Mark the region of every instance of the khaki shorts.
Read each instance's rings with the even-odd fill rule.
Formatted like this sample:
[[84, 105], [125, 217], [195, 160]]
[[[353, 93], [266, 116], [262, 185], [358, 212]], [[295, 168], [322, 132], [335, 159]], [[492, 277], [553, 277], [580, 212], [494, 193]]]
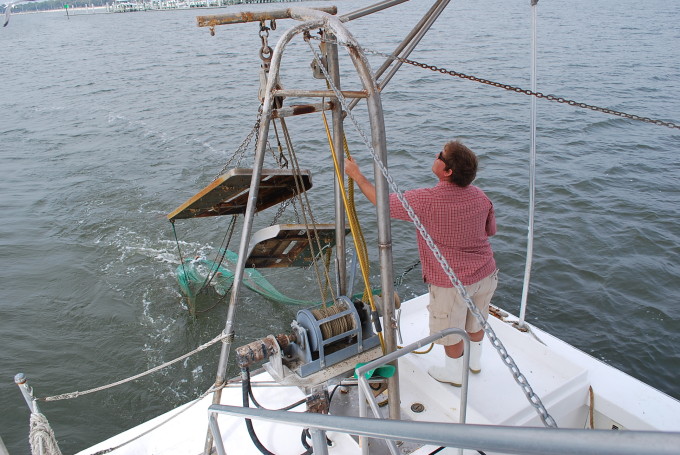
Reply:
[[[430, 335], [448, 328], [464, 328], [469, 333], [477, 332], [483, 328], [468, 308], [464, 300], [456, 288], [446, 288], [429, 285], [429, 317]], [[465, 288], [473, 302], [483, 315], [485, 322], [488, 317], [489, 305], [498, 283], [498, 269], [494, 273], [474, 284], [465, 287]], [[458, 344], [463, 339], [458, 335], [449, 335], [435, 342], [439, 344], [448, 345]]]

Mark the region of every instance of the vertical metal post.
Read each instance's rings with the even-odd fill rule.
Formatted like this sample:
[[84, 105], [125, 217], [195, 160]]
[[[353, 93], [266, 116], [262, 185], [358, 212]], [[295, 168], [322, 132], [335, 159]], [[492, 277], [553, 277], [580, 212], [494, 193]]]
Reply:
[[[224, 333], [229, 336], [223, 341], [217, 371], [215, 384], [218, 388], [225, 382], [229, 356], [234, 335], [234, 319], [236, 307], [243, 280], [246, 257], [251, 236], [252, 228], [264, 159], [269, 127], [272, 118], [273, 100], [273, 88], [278, 77], [283, 50], [292, 37], [309, 27], [320, 26], [320, 23], [304, 23], [289, 30], [280, 38], [272, 55], [269, 77], [266, 87], [259, 130], [257, 147], [249, 192], [239, 248], [238, 261], [234, 273], [234, 278]], [[213, 442], [211, 431], [208, 429], [204, 449], [205, 455], [210, 455]], [[213, 393], [213, 404], [219, 404], [221, 400], [221, 387]]]
[[1, 437], [0, 438], [0, 455], [9, 455], [9, 453]]
[[[254, 164], [239, 248], [237, 265], [234, 272], [234, 279], [224, 332], [228, 337], [223, 340], [216, 376], [215, 384], [218, 388], [225, 382], [229, 356], [234, 335], [235, 311], [244, 275], [245, 263], [252, 231], [252, 228], [263, 165], [265, 150], [271, 117], [273, 99], [269, 85], [265, 99], [258, 137], [258, 141]], [[220, 387], [213, 394], [213, 404], [220, 404], [222, 391]], [[210, 430], [208, 432], [205, 448], [206, 455], [210, 454], [212, 443]], [[270, 80], [275, 79], [270, 73]]]
[[209, 429], [215, 442], [216, 450], [218, 455], [227, 455], [221, 437], [221, 432], [217, 420], [217, 415], [213, 412], [209, 412]]
[[[364, 418], [368, 416], [368, 411], [367, 396], [365, 395], [365, 391], [361, 388], [361, 383], [359, 383], [358, 391], [359, 403], [359, 417]], [[361, 448], [362, 455], [369, 455], [369, 438], [363, 436], [359, 436], [359, 444]]]
[[14, 379], [22, 394], [32, 414], [33, 413], [40, 413], [39, 409], [35, 400], [33, 396], [33, 389], [27, 383], [27, 377], [22, 373], [16, 374]]
[[[376, 191], [376, 202], [378, 222], [378, 231], [379, 253], [381, 272], [381, 286], [383, 298], [383, 324], [385, 347], [386, 353], [394, 352], [397, 348], [396, 337], [396, 321], [394, 303], [393, 266], [391, 227], [389, 205], [389, 187], [386, 179], [383, 175], [378, 164], [374, 162], [374, 175]], [[372, 135], [372, 147], [383, 166], [387, 167], [387, 155], [385, 130], [382, 106], [379, 91], [367, 62], [358, 49], [349, 47], [349, 52], [359, 76], [368, 94], [367, 104]], [[391, 419], [400, 419], [400, 399], [398, 366], [396, 361], [392, 363], [395, 367], [395, 374], [388, 379], [388, 397], [389, 415]]]
[[[347, 287], [346, 251], [345, 232], [345, 215], [342, 190], [340, 182], [334, 181], [335, 198], [336, 242], [336, 262], [338, 282], [337, 285], [338, 295], [346, 295]], [[344, 177], [344, 133], [342, 108], [336, 97], [333, 100], [334, 105], [332, 111], [333, 140], [335, 150], [338, 157], [338, 165], [340, 169], [340, 175]], [[338, 53], [338, 48], [334, 36], [330, 35], [326, 50], [326, 58], [329, 74], [335, 86], [340, 90], [340, 79]]]
[[317, 455], [328, 455], [328, 448], [326, 440], [326, 431], [314, 428], [310, 428], [310, 433], [312, 440], [313, 449], [313, 453]]

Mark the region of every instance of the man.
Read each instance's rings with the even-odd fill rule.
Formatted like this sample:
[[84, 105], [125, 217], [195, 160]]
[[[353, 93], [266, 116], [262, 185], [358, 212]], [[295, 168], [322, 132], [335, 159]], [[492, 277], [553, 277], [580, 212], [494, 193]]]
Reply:
[[[490, 301], [497, 286], [498, 272], [488, 238], [496, 233], [495, 216], [492, 203], [480, 188], [470, 185], [476, 176], [478, 161], [476, 155], [458, 140], [447, 143], [434, 159], [432, 171], [439, 181], [434, 187], [405, 191], [404, 196], [435, 243], [466, 289], [472, 300], [486, 320]], [[422, 236], [418, 232], [417, 240], [424, 281], [429, 285], [430, 301], [428, 306], [430, 331], [435, 333], [450, 327], [465, 329], [471, 338], [470, 369], [474, 374], [481, 371], [481, 351], [484, 332], [480, 324], [468, 310], [464, 300], [446, 275]], [[444, 366], [434, 366], [428, 372], [435, 380], [459, 387], [462, 382], [462, 357], [465, 345], [459, 335], [450, 335], [436, 342], [444, 345], [445, 357]], [[377, 200], [375, 186], [363, 175], [355, 161], [351, 158], [345, 160], [345, 171], [358, 185], [364, 195], [375, 205]], [[408, 221], [412, 221], [394, 193], [390, 195], [390, 217]]]

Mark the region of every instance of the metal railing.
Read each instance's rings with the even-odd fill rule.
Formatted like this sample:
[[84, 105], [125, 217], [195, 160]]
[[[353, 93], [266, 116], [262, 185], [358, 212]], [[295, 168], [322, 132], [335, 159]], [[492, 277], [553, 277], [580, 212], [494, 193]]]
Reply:
[[220, 454], [225, 454], [217, 423], [217, 414], [244, 418], [255, 419], [319, 430], [340, 432], [359, 436], [466, 449], [498, 452], [508, 454], [539, 455], [640, 455], [677, 455], [680, 444], [680, 432], [588, 430], [523, 427], [510, 427], [506, 426], [387, 420], [364, 417], [349, 417], [286, 411], [279, 411], [223, 405], [210, 405], [209, 410], [210, 427]]
[[[463, 372], [461, 390], [459, 422], [464, 424], [466, 420], [467, 397], [468, 392], [470, 339], [468, 334], [464, 330], [456, 328], [450, 328], [424, 338], [408, 345], [398, 350], [383, 356], [356, 369], [356, 376], [358, 377], [359, 393], [360, 418], [367, 417], [366, 406], [367, 400], [375, 417], [380, 418], [382, 417], [379, 410], [379, 406], [370, 388], [365, 374], [369, 371], [394, 361], [401, 357], [448, 335], [456, 334], [461, 336], [464, 343], [463, 366]], [[392, 455], [401, 455], [394, 441], [389, 439], [384, 439]], [[362, 454], [368, 455], [368, 444], [361, 444], [362, 448]]]
[[[355, 370], [359, 387], [359, 396], [360, 416], [351, 418], [363, 420], [367, 418], [367, 411], [366, 402], [368, 402], [375, 417], [384, 425], [388, 427], [397, 421], [382, 418], [377, 401], [371, 390], [366, 373], [379, 367], [394, 361], [403, 356], [446, 336], [454, 334], [461, 336], [464, 343], [463, 370], [461, 390], [459, 422], [464, 424], [466, 417], [469, 371], [470, 338], [466, 331], [458, 328], [449, 328], [426, 337], [402, 348], [363, 365]], [[218, 455], [227, 455], [225, 450], [216, 416], [217, 413], [230, 413], [230, 409], [253, 410], [252, 408], [242, 408], [215, 404], [209, 407], [209, 425]], [[396, 437], [383, 437], [392, 455], [401, 455], [393, 440], [402, 438]], [[315, 453], [323, 453], [326, 448], [325, 438], [323, 438], [319, 449], [318, 444], [314, 445]], [[291, 421], [281, 420], [289, 424], [295, 424], [300, 413], [288, 413]], [[325, 431], [323, 426], [311, 426], [312, 435], [318, 434], [320, 430]], [[361, 444], [363, 454], [368, 455], [368, 443]], [[256, 418], [265, 418], [261, 416], [252, 415]], [[343, 431], [333, 428], [334, 431]]]
[[[590, 430], [500, 426], [493, 425], [465, 424], [466, 417], [469, 363], [469, 336], [464, 330], [451, 328], [431, 335], [355, 369], [359, 385], [360, 417], [350, 417], [288, 411], [280, 411], [215, 404], [208, 408], [210, 429], [219, 455], [226, 455], [217, 419], [218, 414], [309, 428], [312, 434], [328, 431], [345, 433], [364, 438], [384, 439], [392, 454], [399, 454], [395, 441], [399, 441], [475, 450], [493, 451], [507, 454], [564, 455], [586, 454], [609, 455], [676, 455], [680, 442], [680, 432]], [[365, 374], [369, 371], [382, 366], [450, 334], [461, 335], [465, 344], [460, 404], [460, 423], [420, 422], [385, 419], [381, 417], [378, 404], [369, 386]], [[375, 417], [367, 417], [367, 400]], [[319, 453], [326, 453], [326, 443], [322, 441]], [[362, 452], [367, 454], [368, 444], [362, 444]]]

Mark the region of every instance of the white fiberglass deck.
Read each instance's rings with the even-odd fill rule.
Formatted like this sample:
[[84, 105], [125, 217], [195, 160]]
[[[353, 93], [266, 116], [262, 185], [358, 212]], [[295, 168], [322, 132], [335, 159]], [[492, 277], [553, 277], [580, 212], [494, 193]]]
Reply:
[[[528, 381], [560, 427], [584, 427], [586, 416], [584, 407], [588, 399], [587, 371], [581, 367], [551, 351], [533, 338], [491, 317], [494, 330]], [[494, 424], [516, 426], [542, 426], [542, 422], [494, 348], [485, 336], [482, 357], [482, 373], [469, 375], [467, 423]], [[444, 363], [443, 346], [435, 345], [434, 349], [426, 355], [410, 355], [403, 357], [400, 363], [400, 382], [402, 386], [402, 407], [407, 417], [413, 420], [457, 422], [460, 389], [434, 380], [426, 372], [430, 366]], [[427, 296], [422, 296], [404, 304], [401, 323], [403, 340], [405, 345], [427, 336]], [[423, 403], [425, 411], [421, 413], [412, 413], [410, 401]]]
[[[560, 427], [584, 428], [588, 425], [589, 385], [593, 386], [595, 397], [595, 421], [598, 428], [652, 429], [679, 432], [680, 402], [538, 330], [533, 330], [540, 342], [533, 335], [515, 330], [511, 325], [492, 317], [490, 321], [494, 330], [552, 416]], [[467, 416], [467, 423], [519, 426], [542, 426], [540, 419], [496, 351], [485, 337], [481, 373], [470, 377]], [[399, 360], [402, 419], [423, 421], [458, 422], [460, 388], [437, 382], [427, 374], [427, 367], [443, 361], [443, 348], [436, 345], [431, 352], [424, 355], [408, 354]], [[207, 410], [212, 398], [207, 397], [164, 425], [110, 453], [119, 454], [202, 454], [207, 428]], [[300, 441], [301, 428], [254, 421], [255, 430], [263, 445], [277, 455], [297, 455], [305, 451]], [[402, 304], [401, 330], [404, 346], [427, 335], [427, 294]], [[227, 453], [260, 454], [249, 437], [243, 420], [220, 415], [219, 422]], [[262, 406], [273, 409], [284, 407], [304, 397], [296, 387], [271, 387], [253, 387], [253, 393]], [[143, 424], [80, 453], [84, 455], [114, 447], [158, 425], [185, 406]], [[331, 413], [338, 415], [358, 415], [358, 407], [351, 399], [356, 396], [355, 388], [350, 387], [347, 394], [336, 393], [331, 404]], [[359, 454], [361, 449], [351, 436], [338, 433], [328, 433], [334, 444], [329, 449], [329, 454]], [[222, 403], [240, 406], [242, 402], [240, 387], [224, 389]], [[437, 448], [430, 446], [420, 448], [404, 446], [405, 453], [424, 455]], [[271, 377], [264, 373], [253, 378], [254, 382], [271, 381]], [[423, 412], [412, 412], [411, 407], [415, 403], [422, 404]], [[379, 443], [370, 453], [382, 453]], [[305, 406], [301, 405], [295, 410], [303, 413]], [[457, 453], [447, 449], [439, 453]]]

